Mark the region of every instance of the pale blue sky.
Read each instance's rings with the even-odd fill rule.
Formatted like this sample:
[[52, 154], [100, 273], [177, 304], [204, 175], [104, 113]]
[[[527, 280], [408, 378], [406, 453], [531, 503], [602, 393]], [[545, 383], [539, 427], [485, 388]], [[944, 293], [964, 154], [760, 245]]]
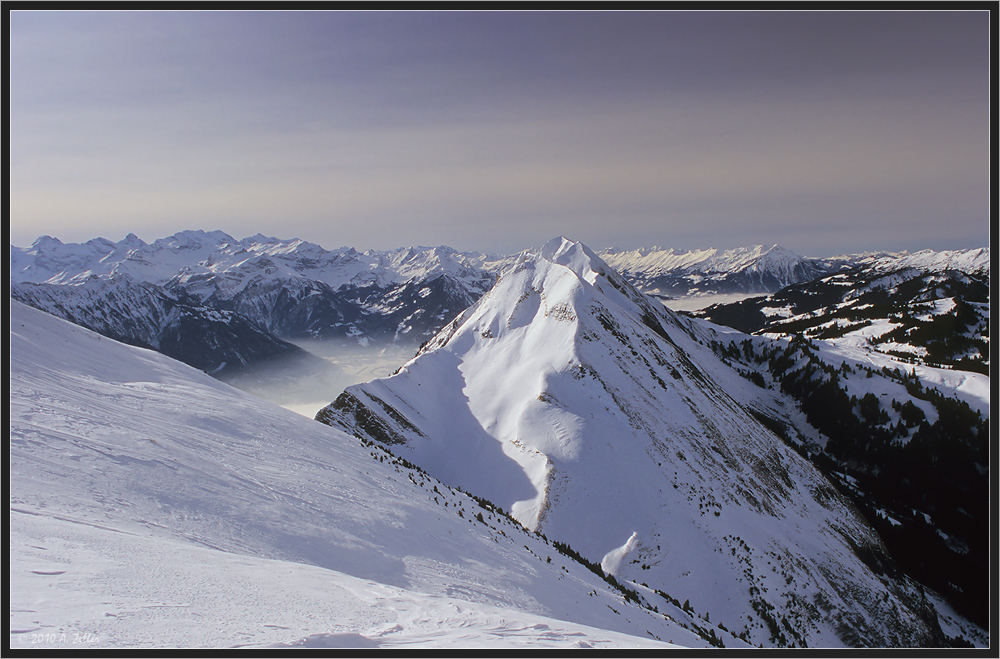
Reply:
[[117, 241], [132, 231], [148, 242], [187, 228], [304, 238], [327, 247], [385, 248], [420, 243], [503, 253], [538, 245], [558, 234], [598, 247], [656, 245], [681, 248], [777, 243], [809, 256], [876, 249], [960, 248], [987, 245], [990, 202], [989, 12], [589, 12], [585, 13], [119, 12], [13, 12], [9, 15], [11, 244], [25, 246], [44, 233], [73, 243], [101, 236]]

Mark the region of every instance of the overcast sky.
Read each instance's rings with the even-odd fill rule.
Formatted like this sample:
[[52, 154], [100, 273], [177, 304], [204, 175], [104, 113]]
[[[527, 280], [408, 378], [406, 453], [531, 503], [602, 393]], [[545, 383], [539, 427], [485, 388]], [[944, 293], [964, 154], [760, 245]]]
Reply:
[[561, 234], [596, 247], [657, 245], [681, 249], [778, 243], [807, 256], [882, 249], [964, 248], [988, 245], [990, 198], [989, 12], [664, 12], [660, 13], [14, 12], [9, 16], [11, 244], [26, 246], [45, 233], [73, 243], [100, 236], [117, 241], [131, 231], [148, 242], [184, 229], [221, 229], [240, 239], [256, 233], [361, 249], [444, 244], [488, 252], [516, 252]]

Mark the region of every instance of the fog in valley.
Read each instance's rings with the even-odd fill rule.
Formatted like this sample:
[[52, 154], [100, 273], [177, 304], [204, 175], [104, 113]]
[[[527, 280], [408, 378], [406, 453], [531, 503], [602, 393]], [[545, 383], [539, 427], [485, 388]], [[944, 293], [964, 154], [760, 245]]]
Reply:
[[[418, 347], [417, 343], [361, 345], [355, 339], [284, 339], [305, 350], [307, 354], [283, 358], [263, 366], [259, 365], [222, 378], [225, 382], [254, 395], [311, 418], [323, 407], [335, 400], [346, 387], [389, 375], [416, 355]], [[676, 311], [690, 311], [703, 308], [715, 303], [736, 301], [751, 296], [744, 294], [706, 295], [675, 299], [659, 299], [662, 303]]]
[[335, 400], [345, 387], [391, 374], [416, 354], [418, 346], [414, 344], [371, 346], [361, 346], [354, 340], [319, 340], [306, 339], [290, 341], [308, 353], [244, 371], [225, 378], [226, 382], [242, 390], [311, 418], [323, 407]]

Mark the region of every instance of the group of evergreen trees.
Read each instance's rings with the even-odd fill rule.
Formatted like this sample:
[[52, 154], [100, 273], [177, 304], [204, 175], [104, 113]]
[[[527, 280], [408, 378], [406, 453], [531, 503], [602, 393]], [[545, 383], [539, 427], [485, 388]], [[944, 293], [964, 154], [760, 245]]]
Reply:
[[[988, 527], [988, 419], [963, 401], [945, 396], [933, 388], [924, 388], [916, 376], [902, 371], [826, 363], [810, 340], [797, 336], [786, 344], [758, 339], [712, 344], [716, 352], [728, 360], [736, 360], [766, 373], [775, 386], [797, 401], [809, 424], [826, 436], [826, 446], [819, 452], [802, 451], [817, 467], [826, 472], [879, 532], [896, 564], [919, 582], [939, 592], [963, 615], [983, 626], [987, 625], [989, 548]], [[902, 401], [868, 392], [860, 397], [848, 394], [847, 378], [884, 378], [904, 387], [909, 397]], [[787, 441], [791, 440], [783, 422], [772, 419], [765, 424]], [[931, 403], [937, 418], [931, 423], [916, 401]], [[852, 478], [837, 478], [840, 473]]]

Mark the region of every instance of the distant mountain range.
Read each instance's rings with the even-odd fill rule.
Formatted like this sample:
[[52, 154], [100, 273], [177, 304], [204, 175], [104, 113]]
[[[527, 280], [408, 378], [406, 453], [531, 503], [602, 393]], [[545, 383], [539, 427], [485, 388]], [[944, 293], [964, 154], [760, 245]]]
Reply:
[[777, 245], [768, 247], [760, 245], [723, 251], [710, 249], [682, 252], [654, 247], [632, 250], [605, 250], [597, 252], [603, 259], [645, 293], [663, 298], [673, 298], [695, 295], [743, 293], [748, 294], [771, 293], [791, 284], [811, 280], [844, 267], [856, 256], [825, 259], [803, 257]]
[[[420, 345], [491, 288], [502, 270], [520, 256], [461, 252], [445, 246], [359, 252], [349, 247], [329, 250], [299, 239], [284, 240], [258, 235], [238, 240], [223, 232], [185, 231], [147, 244], [132, 234], [116, 244], [100, 237], [81, 244], [65, 244], [46, 235], [27, 248], [11, 247], [11, 296], [127, 343], [154, 348], [206, 371], [229, 375], [248, 365], [290, 358], [309, 360], [287, 341], [308, 338], [339, 339], [366, 345]], [[859, 255], [822, 259], [803, 258], [778, 246], [721, 251], [709, 250], [682, 253], [658, 249], [599, 252], [606, 262], [643, 292], [663, 297], [731, 292], [763, 294], [863, 264], [897, 262], [914, 267], [952, 263], [957, 267], [988, 269], [988, 252]], [[194, 330], [201, 337], [192, 342], [187, 335]]]
[[237, 313], [272, 334], [285, 338], [351, 338], [363, 342], [370, 340], [419, 342], [493, 285], [492, 271], [500, 267], [484, 255], [460, 253], [450, 248], [403, 248], [389, 252], [360, 252], [347, 248], [330, 251], [302, 240], [280, 240], [259, 235], [238, 240], [222, 232], [185, 231], [147, 245], [132, 234], [118, 244], [99, 238], [83, 244], [66, 244], [45, 236], [26, 249], [11, 248], [11, 279], [16, 291], [19, 285], [29, 283], [45, 286], [76, 286], [93, 280], [148, 284], [184, 304]]
[[147, 244], [131, 234], [118, 244], [99, 238], [83, 244], [64, 244], [53, 238], [42, 237], [26, 250], [11, 246], [11, 296], [124, 342], [156, 349], [209, 372], [226, 376], [244, 367], [294, 358], [306, 362], [310, 357], [286, 341], [303, 338], [339, 339], [362, 345], [394, 343], [418, 345], [489, 289], [503, 261], [478, 254], [464, 254], [447, 247], [403, 248], [395, 251], [361, 253], [349, 248], [329, 251], [311, 243], [258, 236], [237, 240], [222, 232], [187, 231]]
[[951, 270], [980, 274], [989, 272], [989, 250], [984, 248], [971, 250], [903, 252], [862, 253], [822, 258], [800, 256], [778, 245], [766, 246], [758, 245], [724, 251], [710, 249], [681, 252], [657, 247], [629, 250], [608, 249], [598, 252], [602, 259], [628, 279], [644, 293], [667, 299], [680, 297], [726, 294], [770, 294], [788, 286], [818, 279], [834, 273], [859, 267], [883, 272], [905, 268], [937, 272]]

